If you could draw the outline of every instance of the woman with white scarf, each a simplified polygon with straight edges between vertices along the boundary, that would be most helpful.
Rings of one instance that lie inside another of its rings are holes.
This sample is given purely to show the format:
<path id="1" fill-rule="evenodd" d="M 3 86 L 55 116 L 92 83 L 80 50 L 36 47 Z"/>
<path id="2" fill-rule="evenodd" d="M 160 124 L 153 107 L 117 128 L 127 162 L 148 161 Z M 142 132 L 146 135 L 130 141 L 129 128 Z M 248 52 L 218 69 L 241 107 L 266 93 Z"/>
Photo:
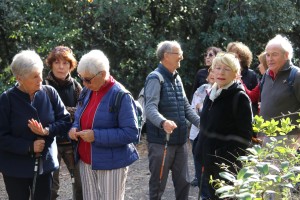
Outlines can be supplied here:
<path id="1" fill-rule="evenodd" d="M 235 79 L 240 75 L 240 65 L 238 60 L 234 54 L 220 52 L 213 61 L 212 68 L 214 74 L 215 82 L 204 102 L 200 118 L 200 127 L 199 138 L 194 152 L 197 159 L 201 162 L 201 166 L 204 167 L 204 180 L 207 184 L 211 175 L 215 179 L 221 179 L 219 172 L 223 171 L 218 164 L 224 163 L 229 166 L 229 171 L 236 172 L 235 167 L 240 165 L 236 158 L 245 154 L 245 149 L 250 145 L 252 134 L 252 113 L 250 100 L 246 94 L 241 83 Z M 215 189 L 209 184 L 211 199 L 219 199 L 215 194 Z"/>

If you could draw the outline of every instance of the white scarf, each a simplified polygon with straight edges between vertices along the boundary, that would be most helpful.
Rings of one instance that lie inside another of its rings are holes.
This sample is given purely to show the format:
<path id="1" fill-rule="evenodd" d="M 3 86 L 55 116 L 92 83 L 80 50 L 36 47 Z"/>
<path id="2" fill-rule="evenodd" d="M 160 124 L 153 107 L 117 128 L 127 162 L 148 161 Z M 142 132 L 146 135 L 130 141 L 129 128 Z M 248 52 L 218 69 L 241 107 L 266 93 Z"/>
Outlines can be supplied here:
<path id="1" fill-rule="evenodd" d="M 213 101 L 220 95 L 223 89 L 227 89 L 233 84 L 237 81 L 234 80 L 232 81 L 228 84 L 223 87 L 222 87 L 218 89 L 218 87 L 217 83 L 214 83 L 212 87 L 209 95 L 209 99 Z"/>

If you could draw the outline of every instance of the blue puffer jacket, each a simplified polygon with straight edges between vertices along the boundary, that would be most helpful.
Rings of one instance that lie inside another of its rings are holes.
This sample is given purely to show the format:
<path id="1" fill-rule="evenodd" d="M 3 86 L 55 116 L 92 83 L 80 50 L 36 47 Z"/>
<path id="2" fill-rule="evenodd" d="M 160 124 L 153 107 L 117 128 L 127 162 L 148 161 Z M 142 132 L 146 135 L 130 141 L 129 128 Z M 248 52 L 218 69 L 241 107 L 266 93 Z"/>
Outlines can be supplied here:
<path id="1" fill-rule="evenodd" d="M 28 178 L 33 177 L 35 157 L 30 153 L 29 149 L 32 148 L 33 141 L 37 139 L 37 135 L 32 132 L 28 126 L 28 120 L 33 118 L 42 123 L 43 127 L 49 127 L 49 135 L 43 138 L 45 141 L 45 147 L 41 156 L 41 160 L 43 173 L 51 172 L 58 168 L 57 152 L 57 148 L 55 140 L 55 136 L 59 134 L 68 132 L 69 128 L 71 127 L 70 116 L 54 88 L 50 86 L 42 86 L 41 90 L 36 92 L 33 100 L 31 102 L 29 95 L 21 91 L 16 86 L 0 95 L 0 171 L 4 174 L 8 176 L 23 178 Z"/>
<path id="2" fill-rule="evenodd" d="M 136 107 L 133 100 L 130 95 L 126 94 L 121 101 L 120 109 L 118 113 L 111 112 L 111 108 L 114 102 L 115 95 L 123 87 L 117 82 L 116 82 L 103 97 L 97 108 L 93 121 L 92 128 L 94 132 L 95 141 L 91 143 L 91 157 L 92 161 L 91 165 L 93 170 L 106 170 L 122 168 L 131 164 L 139 158 L 137 151 L 133 143 L 138 140 L 138 131 L 137 118 L 135 113 Z M 80 122 L 81 116 L 89 102 L 91 93 L 91 90 L 84 88 L 79 98 L 76 112 L 75 113 L 75 120 L 72 126 L 81 131 Z M 76 159 L 78 161 L 78 153 Z"/>

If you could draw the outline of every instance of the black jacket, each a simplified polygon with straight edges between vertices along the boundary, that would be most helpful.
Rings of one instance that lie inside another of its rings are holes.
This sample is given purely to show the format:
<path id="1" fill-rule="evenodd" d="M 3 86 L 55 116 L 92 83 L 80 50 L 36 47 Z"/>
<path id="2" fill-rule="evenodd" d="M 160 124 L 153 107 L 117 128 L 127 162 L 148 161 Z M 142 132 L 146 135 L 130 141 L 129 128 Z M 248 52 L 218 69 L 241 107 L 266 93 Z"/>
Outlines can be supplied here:
<path id="1" fill-rule="evenodd" d="M 218 97 L 212 102 L 207 95 L 204 103 L 200 118 L 200 131 L 199 136 L 194 153 L 205 169 L 205 175 L 207 179 L 211 175 L 213 175 L 214 179 L 219 178 L 219 174 L 222 170 L 214 163 L 225 163 L 232 166 L 232 163 L 236 163 L 236 156 L 245 154 L 245 149 L 249 146 L 252 136 L 252 113 L 250 100 L 243 90 L 241 84 L 235 83 L 227 89 L 224 89 Z M 230 170 L 234 171 L 232 167 Z"/>

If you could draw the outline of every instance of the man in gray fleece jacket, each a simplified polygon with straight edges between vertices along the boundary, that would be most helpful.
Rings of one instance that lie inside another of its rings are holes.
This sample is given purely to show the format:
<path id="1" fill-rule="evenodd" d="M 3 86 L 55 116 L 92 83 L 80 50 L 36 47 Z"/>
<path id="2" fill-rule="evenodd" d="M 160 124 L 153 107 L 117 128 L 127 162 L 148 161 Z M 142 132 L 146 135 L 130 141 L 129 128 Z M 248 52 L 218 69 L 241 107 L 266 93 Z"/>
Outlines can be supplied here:
<path id="1" fill-rule="evenodd" d="M 293 49 L 291 44 L 289 40 L 281 35 L 277 35 L 277 36 L 270 40 L 267 44 L 265 49 L 267 62 L 269 69 L 265 75 L 265 80 L 263 85 L 261 85 L 262 90 L 261 93 L 261 106 L 260 113 L 262 117 L 266 120 L 270 120 L 272 118 L 281 116 L 283 114 L 291 113 L 295 112 L 299 112 L 300 106 L 300 72 L 298 67 L 296 73 L 293 86 L 289 85 L 287 80 L 293 67 L 294 68 L 297 68 L 292 64 L 291 60 L 293 57 Z M 296 119 L 298 119 L 300 115 L 296 114 L 291 116 L 292 123 L 296 123 Z"/>

